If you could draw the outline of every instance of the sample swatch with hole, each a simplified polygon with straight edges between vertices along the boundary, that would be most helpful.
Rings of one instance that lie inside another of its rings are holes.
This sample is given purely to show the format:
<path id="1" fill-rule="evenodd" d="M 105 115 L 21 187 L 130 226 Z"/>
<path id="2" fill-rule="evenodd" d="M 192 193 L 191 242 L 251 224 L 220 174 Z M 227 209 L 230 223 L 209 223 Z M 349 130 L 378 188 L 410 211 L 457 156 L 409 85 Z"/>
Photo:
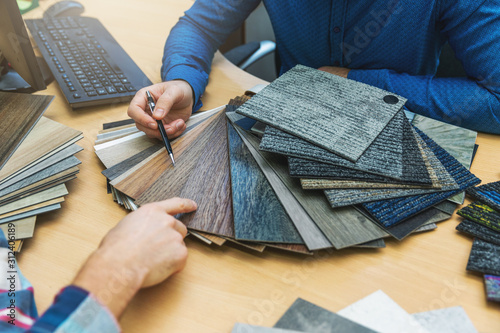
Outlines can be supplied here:
<path id="1" fill-rule="evenodd" d="M 360 157 L 406 102 L 403 98 L 375 87 L 301 65 L 297 65 L 275 80 L 244 104 L 238 108 L 237 112 L 241 114 L 260 121 L 306 140 L 352 161 L 357 161 Z"/>

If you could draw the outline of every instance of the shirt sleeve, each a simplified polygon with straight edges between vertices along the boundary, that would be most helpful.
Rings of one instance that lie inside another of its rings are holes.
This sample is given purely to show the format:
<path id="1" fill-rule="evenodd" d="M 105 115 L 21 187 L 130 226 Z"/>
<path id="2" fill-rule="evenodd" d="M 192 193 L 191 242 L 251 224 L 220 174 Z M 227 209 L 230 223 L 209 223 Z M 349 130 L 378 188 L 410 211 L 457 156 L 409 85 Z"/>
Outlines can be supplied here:
<path id="1" fill-rule="evenodd" d="M 0 332 L 22 333 L 20 332 L 45 333 L 53 332 L 58 333 L 66 332 L 77 333 L 104 332 L 109 333 L 120 332 L 120 328 L 114 316 L 90 294 L 85 290 L 75 286 L 69 286 L 61 290 L 48 310 L 39 318 L 34 300 L 33 287 L 20 271 L 13 252 L 9 245 L 13 245 L 13 238 L 9 244 L 8 237 L 0 229 Z"/>
<path id="2" fill-rule="evenodd" d="M 215 52 L 231 33 L 239 27 L 260 2 L 260 0 L 197 0 L 173 28 L 170 33 L 165 45 L 161 73 L 163 81 L 178 79 L 186 80 L 191 86 L 194 92 L 194 112 L 202 106 L 200 98 L 207 84 L 213 58 Z"/>
<path id="3" fill-rule="evenodd" d="M 414 76 L 386 69 L 374 70 L 351 70 L 347 76 L 351 79 L 373 85 L 408 98 L 406 105 L 411 111 L 436 119 L 478 131 L 500 134 L 500 0 L 442 0 L 439 6 L 439 18 L 438 27 L 456 53 L 457 58 L 461 61 L 468 76 L 467 78 L 437 78 L 431 75 L 423 76 Z"/>

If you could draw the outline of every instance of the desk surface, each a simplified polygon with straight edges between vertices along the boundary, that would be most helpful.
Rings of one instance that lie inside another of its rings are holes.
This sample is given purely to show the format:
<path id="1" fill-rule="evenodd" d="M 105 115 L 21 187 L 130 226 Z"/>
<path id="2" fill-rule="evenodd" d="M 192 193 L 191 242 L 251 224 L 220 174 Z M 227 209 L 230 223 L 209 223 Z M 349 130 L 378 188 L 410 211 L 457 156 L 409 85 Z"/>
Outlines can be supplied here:
<path id="1" fill-rule="evenodd" d="M 186 240 L 189 251 L 188 263 L 184 270 L 160 285 L 140 291 L 129 306 L 120 321 L 125 332 L 229 332 L 236 321 L 271 327 L 296 298 L 300 297 L 333 311 L 337 311 L 380 288 L 410 313 L 462 305 L 480 332 L 500 332 L 500 305 L 486 302 L 482 276 L 466 272 L 465 268 L 472 243 L 472 239 L 454 231 L 459 219 L 455 214 L 452 219 L 441 223 L 437 230 L 410 237 L 402 242 L 388 240 L 387 248 L 379 250 L 349 249 L 328 254 L 320 253 L 313 258 L 270 250 L 260 255 L 230 246 L 207 246 L 195 240 Z M 60 288 L 69 283 L 89 254 L 95 249 L 106 232 L 127 214 L 106 192 L 106 180 L 100 173 L 104 168 L 93 151 L 93 143 L 103 123 L 127 118 L 127 104 L 108 107 L 96 107 L 74 111 L 68 105 L 54 82 L 43 93 L 57 96 L 44 116 L 84 132 L 85 138 L 78 143 L 85 149 L 76 156 L 83 162 L 78 178 L 68 183 L 69 194 L 59 211 L 38 216 L 34 239 L 26 241 L 18 260 L 23 273 L 32 282 L 39 311 L 44 312 Z M 99 18 L 117 40 L 153 82 L 160 82 L 159 74 L 164 43 L 170 29 L 193 1 L 163 0 L 149 0 L 146 4 L 137 0 L 84 0 L 85 15 Z M 262 81 L 240 70 L 218 55 L 214 63 L 209 85 L 203 97 L 204 110 L 224 104 L 231 98 Z M 500 180 L 500 136 L 480 134 L 477 141 L 479 148 L 471 170 L 486 183 Z M 40 8 L 24 16 L 37 18 L 53 1 L 40 1 Z"/>

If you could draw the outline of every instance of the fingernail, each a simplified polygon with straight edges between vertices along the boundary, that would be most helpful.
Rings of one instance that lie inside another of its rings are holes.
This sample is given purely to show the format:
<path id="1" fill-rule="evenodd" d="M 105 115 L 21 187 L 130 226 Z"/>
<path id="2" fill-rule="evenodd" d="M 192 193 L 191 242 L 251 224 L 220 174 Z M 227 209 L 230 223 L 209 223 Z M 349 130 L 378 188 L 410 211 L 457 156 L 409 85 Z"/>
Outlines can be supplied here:
<path id="1" fill-rule="evenodd" d="M 179 122 L 176 124 L 176 128 L 179 130 L 182 129 L 183 125 L 181 122 Z"/>
<path id="2" fill-rule="evenodd" d="M 197 208 L 197 203 L 195 201 L 191 200 L 192 203 L 195 209 Z"/>
<path id="3" fill-rule="evenodd" d="M 148 126 L 152 129 L 156 129 L 156 126 L 158 126 L 154 123 L 149 123 Z"/>
<path id="4" fill-rule="evenodd" d="M 155 116 L 163 118 L 162 117 L 164 116 L 165 112 L 163 109 L 156 109 L 154 112 Z"/>

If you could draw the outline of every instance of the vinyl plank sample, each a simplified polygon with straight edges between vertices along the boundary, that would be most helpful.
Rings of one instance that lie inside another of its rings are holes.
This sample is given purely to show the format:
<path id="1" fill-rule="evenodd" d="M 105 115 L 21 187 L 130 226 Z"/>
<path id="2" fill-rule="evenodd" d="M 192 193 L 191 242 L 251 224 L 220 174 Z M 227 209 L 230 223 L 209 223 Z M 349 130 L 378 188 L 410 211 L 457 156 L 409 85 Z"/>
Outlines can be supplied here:
<path id="1" fill-rule="evenodd" d="M 495 244 L 489 243 L 480 239 L 476 238 L 473 243 L 466 270 L 479 272 L 493 275 L 500 275 L 500 246 Z"/>
<path id="2" fill-rule="evenodd" d="M 293 329 L 305 332 L 315 333 L 316 332 L 320 333 L 333 332 L 367 333 L 376 332 L 371 329 L 318 306 L 302 299 L 298 298 L 292 305 L 283 315 L 274 326 L 275 328 L 288 329 Z"/>
<path id="3" fill-rule="evenodd" d="M 38 215 L 55 210 L 60 209 L 61 207 L 60 203 L 57 203 L 29 211 L 12 216 L 0 219 L 0 224 L 27 218 L 33 216 Z"/>
<path id="4" fill-rule="evenodd" d="M 353 321 L 370 328 L 375 331 L 385 333 L 399 333 L 403 332 L 412 333 L 429 333 L 425 328 L 420 325 L 418 321 L 409 314 L 381 290 L 379 290 L 339 311 L 338 314 Z"/>
<path id="5" fill-rule="evenodd" d="M 277 173 L 271 166 L 269 161 L 264 158 L 258 148 L 258 144 L 251 135 L 235 127 L 244 142 L 266 177 L 279 199 L 294 224 L 309 250 L 318 250 L 332 247 L 331 243 L 317 226 L 306 211 L 297 200 Z"/>
<path id="6" fill-rule="evenodd" d="M 236 323 L 233 327 L 231 333 L 297 333 L 302 332 L 304 331 L 291 330 L 276 328 L 271 328 L 240 323 Z"/>
<path id="7" fill-rule="evenodd" d="M 305 245 L 299 244 L 288 244 L 268 243 L 261 243 L 264 245 L 268 248 L 273 248 L 289 252 L 304 254 L 311 255 L 313 254 L 313 252 L 309 251 L 307 247 Z"/>
<path id="8" fill-rule="evenodd" d="M 36 216 L 33 216 L 26 218 L 10 222 L 11 223 L 0 224 L 0 229 L 3 231 L 4 235 L 8 235 L 8 229 L 13 230 L 13 234 L 16 240 L 21 239 L 31 238 L 33 237 L 36 220 Z"/>
<path id="9" fill-rule="evenodd" d="M 303 244 L 301 237 L 276 196 L 272 188 L 250 153 L 232 125 L 227 122 L 230 159 L 230 167 L 232 198 L 235 234 L 235 239 L 279 243 Z"/>
<path id="10" fill-rule="evenodd" d="M 140 205 L 149 202 L 161 200 L 174 196 L 189 198 L 197 202 L 198 208 L 196 212 L 181 215 L 179 219 L 185 223 L 188 228 L 218 235 L 234 237 L 233 219 L 231 205 L 231 195 L 229 171 L 229 159 L 227 145 L 227 132 L 225 114 L 221 112 L 214 119 L 206 129 L 201 134 L 205 139 L 198 139 L 195 144 L 191 145 L 193 149 L 186 149 L 186 154 L 179 155 L 176 169 L 172 167 L 164 172 L 151 187 L 140 196 L 136 203 Z M 169 177 L 168 173 L 174 177 Z"/>
<path id="11" fill-rule="evenodd" d="M 0 92 L 0 170 L 26 137 L 33 127 L 37 122 L 54 97 L 52 96 Z"/>
<path id="12" fill-rule="evenodd" d="M 0 214 L 0 219 L 2 220 L 6 218 L 13 217 L 15 217 L 21 214 L 27 213 L 41 208 L 50 206 L 64 202 L 64 197 L 57 197 L 57 198 L 46 201 L 32 205 L 19 209 L 14 210 L 4 214 Z"/>
<path id="13" fill-rule="evenodd" d="M 103 130 L 109 129 L 122 126 L 128 125 L 135 124 L 135 121 L 132 119 L 123 119 L 125 120 L 114 121 L 116 122 L 104 123 L 103 126 Z"/>
<path id="14" fill-rule="evenodd" d="M 80 136 L 82 132 L 73 129 L 64 125 L 51 120 L 45 117 L 41 117 L 25 139 L 0 171 L 0 179 L 5 179 L 21 169 L 46 156 L 56 148 L 73 139 Z"/>
<path id="15" fill-rule="evenodd" d="M 492 301 L 500 302 L 500 276 L 486 275 L 484 276 L 487 295 L 487 300 Z"/>
<path id="16" fill-rule="evenodd" d="M 357 161 L 364 152 L 402 107 L 407 100 L 382 90 L 365 84 L 303 66 L 297 65 L 275 80 L 244 104 L 238 108 L 237 112 L 248 117 L 255 119 L 294 135 L 302 138 L 352 161 Z M 384 97 L 390 102 L 394 104 L 384 101 Z"/>
<path id="17" fill-rule="evenodd" d="M 18 210 L 23 208 L 41 203 L 60 197 L 64 196 L 68 194 L 68 192 L 64 184 L 62 184 L 46 190 L 24 198 L 20 200 L 4 205 L 0 206 L 0 216 L 10 212 Z"/>
<path id="18" fill-rule="evenodd" d="M 452 307 L 425 312 L 412 314 L 412 317 L 416 319 L 422 327 L 424 327 L 429 333 L 477 333 L 476 329 L 464 310 L 460 305 L 455 307 Z"/>
<path id="19" fill-rule="evenodd" d="M 245 248 L 253 250 L 258 252 L 261 253 L 265 250 L 266 246 L 263 244 L 256 243 L 252 242 L 238 241 L 231 237 L 225 237 L 225 239 L 232 243 L 236 244 Z"/>
<path id="20" fill-rule="evenodd" d="M 483 225 L 497 232 L 500 232 L 500 213 L 488 206 L 479 202 L 473 202 L 467 206 L 457 211 L 457 214 L 468 219 Z"/>
<path id="21" fill-rule="evenodd" d="M 500 246 L 500 232 L 496 231 L 481 224 L 465 219 L 461 223 L 457 225 L 456 230 L 463 232 L 475 237 L 483 240 Z"/>
<path id="22" fill-rule="evenodd" d="M 345 207 L 337 209 L 332 209 L 321 191 L 303 191 L 300 185 L 298 179 L 294 179 L 288 176 L 286 162 L 282 156 L 265 152 L 259 152 L 275 172 L 318 227 L 335 248 L 339 249 L 375 240 L 383 237 L 387 234 L 370 220 L 360 213 L 355 209 L 351 207 Z M 246 137 L 248 142 L 253 146 L 254 150 L 258 150 L 259 143 L 255 137 L 247 134 Z M 302 232 L 301 237 L 304 239 Z"/>
<path id="23" fill-rule="evenodd" d="M 3 202 L 3 197 L 16 191 L 23 188 L 55 175 L 69 169 L 73 168 L 81 163 L 76 157 L 71 156 L 51 166 L 29 176 L 19 181 L 18 182 L 0 190 L 0 202 Z"/>
<path id="24" fill-rule="evenodd" d="M 23 180 L 24 179 L 49 167 L 65 159 L 70 157 L 84 149 L 76 144 L 73 144 L 66 148 L 65 148 L 44 160 L 40 162 L 11 178 L 7 181 L 0 183 L 0 189 L 1 190 Z"/>
<path id="25" fill-rule="evenodd" d="M 202 237 L 206 238 L 212 242 L 219 246 L 222 246 L 226 241 L 226 239 L 210 234 L 205 233 L 197 231 L 198 232 L 191 231 L 191 233 L 195 233 L 202 236 Z"/>
<path id="26" fill-rule="evenodd" d="M 116 189 L 137 200 L 144 194 L 141 201 L 155 201 L 156 192 L 164 193 L 162 195 L 178 196 L 189 175 L 205 146 L 210 140 L 209 134 L 213 129 L 216 116 L 207 119 L 202 123 L 195 127 L 187 134 L 183 135 L 171 142 L 176 158 L 176 165 L 182 165 L 182 168 L 173 168 L 165 149 L 162 149 L 150 156 L 150 159 L 146 159 L 129 170 L 123 173 L 111 182 Z M 158 188 L 153 185 L 160 179 L 170 179 L 167 189 L 161 184 L 157 184 Z"/>
<path id="27" fill-rule="evenodd" d="M 467 193 L 480 201 L 485 203 L 492 208 L 499 212 L 500 212 L 500 181 L 498 181 L 471 188 L 467 190 Z"/>
<path id="28" fill-rule="evenodd" d="M 113 180 L 117 177 L 121 175 L 154 153 L 161 149 L 161 145 L 154 145 L 132 156 L 121 162 L 114 165 L 106 170 L 102 171 L 102 174 L 109 180 Z"/>
<path id="29" fill-rule="evenodd" d="M 107 169 L 108 168 L 123 161 L 148 148 L 158 143 L 158 140 L 149 138 L 142 132 L 127 136 L 127 137 L 100 145 L 102 147 L 95 146 L 96 150 L 96 154 Z M 103 146 L 111 143 L 115 143 L 113 145 Z"/>
<path id="30" fill-rule="evenodd" d="M 427 144 L 433 151 L 438 158 L 459 185 L 459 190 L 447 191 L 415 196 L 392 199 L 369 203 L 364 203 L 363 207 L 369 211 L 372 216 L 373 216 L 386 227 L 396 224 L 423 210 L 448 198 L 468 188 L 478 184 L 480 180 L 470 172 L 454 158 L 423 133 L 417 129 L 418 133 Z"/>
<path id="31" fill-rule="evenodd" d="M 299 138 L 269 126 L 268 126 L 261 142 L 260 149 L 289 156 L 292 156 L 344 167 L 379 175 L 404 181 L 430 184 L 428 172 L 416 141 L 412 133 L 411 127 L 401 110 L 396 115 L 358 160 L 354 163 L 328 151 Z"/>

